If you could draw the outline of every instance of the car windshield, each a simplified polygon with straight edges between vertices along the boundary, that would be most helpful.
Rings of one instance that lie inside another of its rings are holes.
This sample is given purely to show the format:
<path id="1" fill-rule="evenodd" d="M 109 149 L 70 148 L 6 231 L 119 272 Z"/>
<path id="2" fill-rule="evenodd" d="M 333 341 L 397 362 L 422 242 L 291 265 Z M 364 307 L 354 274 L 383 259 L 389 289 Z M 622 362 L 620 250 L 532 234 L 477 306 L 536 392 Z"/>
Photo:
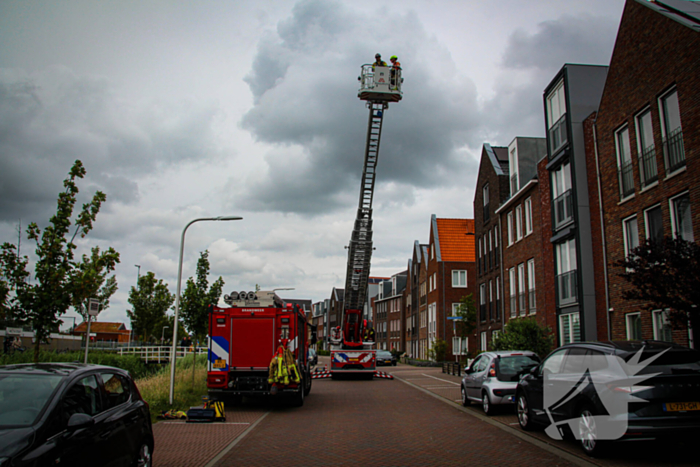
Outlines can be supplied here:
<path id="1" fill-rule="evenodd" d="M 392 355 L 389 351 L 379 350 L 377 352 L 377 357 L 387 358 L 391 358 L 392 356 Z"/>
<path id="2" fill-rule="evenodd" d="M 504 356 L 498 359 L 497 360 L 497 379 L 501 381 L 518 381 L 520 372 L 529 367 L 539 364 L 539 360 L 538 356 L 519 355 L 515 356 Z"/>
<path id="3" fill-rule="evenodd" d="M 7 374 L 0 376 L 0 426 L 27 426 L 32 425 L 47 403 L 54 390 L 63 378 L 64 376 L 48 375 Z"/>

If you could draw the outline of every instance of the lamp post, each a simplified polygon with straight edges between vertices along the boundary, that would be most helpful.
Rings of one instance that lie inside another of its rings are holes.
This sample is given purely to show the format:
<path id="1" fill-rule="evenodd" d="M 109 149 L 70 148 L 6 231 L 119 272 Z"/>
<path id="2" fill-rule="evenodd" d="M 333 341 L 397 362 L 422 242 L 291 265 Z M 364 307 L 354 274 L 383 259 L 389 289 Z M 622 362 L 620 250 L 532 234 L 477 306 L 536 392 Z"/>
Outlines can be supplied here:
<path id="1" fill-rule="evenodd" d="M 242 217 L 232 216 L 219 216 L 221 217 L 205 218 L 198 218 L 191 221 L 185 226 L 182 232 L 180 246 L 178 273 L 176 298 L 173 335 L 171 357 L 171 364 L 169 398 L 169 403 L 172 407 L 174 395 L 174 382 L 175 374 L 176 352 L 177 337 L 179 310 L 181 286 L 182 267 L 183 261 L 185 235 L 189 226 L 196 222 L 203 221 L 227 221 L 242 220 Z"/>

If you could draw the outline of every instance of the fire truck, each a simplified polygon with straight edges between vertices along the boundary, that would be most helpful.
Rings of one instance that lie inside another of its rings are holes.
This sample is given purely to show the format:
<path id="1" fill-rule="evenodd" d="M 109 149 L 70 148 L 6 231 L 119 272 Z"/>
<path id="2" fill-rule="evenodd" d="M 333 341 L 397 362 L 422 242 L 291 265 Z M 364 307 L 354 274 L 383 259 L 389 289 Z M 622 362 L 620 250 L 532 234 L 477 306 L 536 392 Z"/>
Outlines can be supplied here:
<path id="1" fill-rule="evenodd" d="M 330 331 L 331 357 L 330 373 L 332 378 L 352 374 L 361 378 L 371 379 L 375 376 L 381 376 L 376 370 L 374 342 L 365 339 L 365 330 L 368 324 L 363 318 L 364 306 L 367 300 L 367 291 L 373 247 L 372 238 L 372 205 L 383 119 L 390 102 L 399 102 L 402 98 L 401 88 L 403 81 L 400 68 L 377 66 L 366 64 L 361 67 L 358 97 L 367 103 L 369 114 L 367 135 L 358 209 L 348 249 L 344 302 L 341 325 Z"/>
<path id="2" fill-rule="evenodd" d="M 310 392 L 312 381 L 308 355 L 309 346 L 316 343 L 316 328 L 308 323 L 304 311 L 297 305 L 287 304 L 272 291 L 233 292 L 223 297 L 228 307 L 221 308 L 213 305 L 209 307 L 209 332 L 207 385 L 210 398 L 236 404 L 240 403 L 243 396 L 281 396 L 288 399 L 293 406 L 302 406 L 306 395 Z M 298 377 L 297 383 L 292 373 L 286 381 L 272 381 L 272 359 L 283 352 L 288 350 Z"/>

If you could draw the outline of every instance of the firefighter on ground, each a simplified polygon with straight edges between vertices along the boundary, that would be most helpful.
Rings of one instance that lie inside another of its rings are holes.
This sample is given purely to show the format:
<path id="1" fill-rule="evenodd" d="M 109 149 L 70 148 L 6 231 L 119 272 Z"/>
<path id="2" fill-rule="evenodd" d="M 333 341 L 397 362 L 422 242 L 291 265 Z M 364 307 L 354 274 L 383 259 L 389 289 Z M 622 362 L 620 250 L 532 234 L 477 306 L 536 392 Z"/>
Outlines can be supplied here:
<path id="1" fill-rule="evenodd" d="M 381 56 L 378 52 L 375 56 L 375 61 L 372 65 L 373 71 L 375 67 L 376 66 L 387 66 L 387 63 L 381 59 Z"/>

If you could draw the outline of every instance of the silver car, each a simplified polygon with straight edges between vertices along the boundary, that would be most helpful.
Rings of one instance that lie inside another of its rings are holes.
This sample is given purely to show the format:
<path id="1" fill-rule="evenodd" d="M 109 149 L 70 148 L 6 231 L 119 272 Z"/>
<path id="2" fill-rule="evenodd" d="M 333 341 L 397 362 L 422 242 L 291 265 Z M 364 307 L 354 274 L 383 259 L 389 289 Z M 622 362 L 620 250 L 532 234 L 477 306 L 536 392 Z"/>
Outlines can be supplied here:
<path id="1" fill-rule="evenodd" d="M 496 405 L 514 404 L 516 387 L 521 374 L 530 368 L 539 364 L 540 359 L 534 352 L 528 351 L 501 351 L 485 352 L 479 355 L 465 371 L 465 375 L 461 384 L 462 405 L 467 406 L 472 402 L 480 402 L 486 415 L 490 415 L 494 413 Z"/>

